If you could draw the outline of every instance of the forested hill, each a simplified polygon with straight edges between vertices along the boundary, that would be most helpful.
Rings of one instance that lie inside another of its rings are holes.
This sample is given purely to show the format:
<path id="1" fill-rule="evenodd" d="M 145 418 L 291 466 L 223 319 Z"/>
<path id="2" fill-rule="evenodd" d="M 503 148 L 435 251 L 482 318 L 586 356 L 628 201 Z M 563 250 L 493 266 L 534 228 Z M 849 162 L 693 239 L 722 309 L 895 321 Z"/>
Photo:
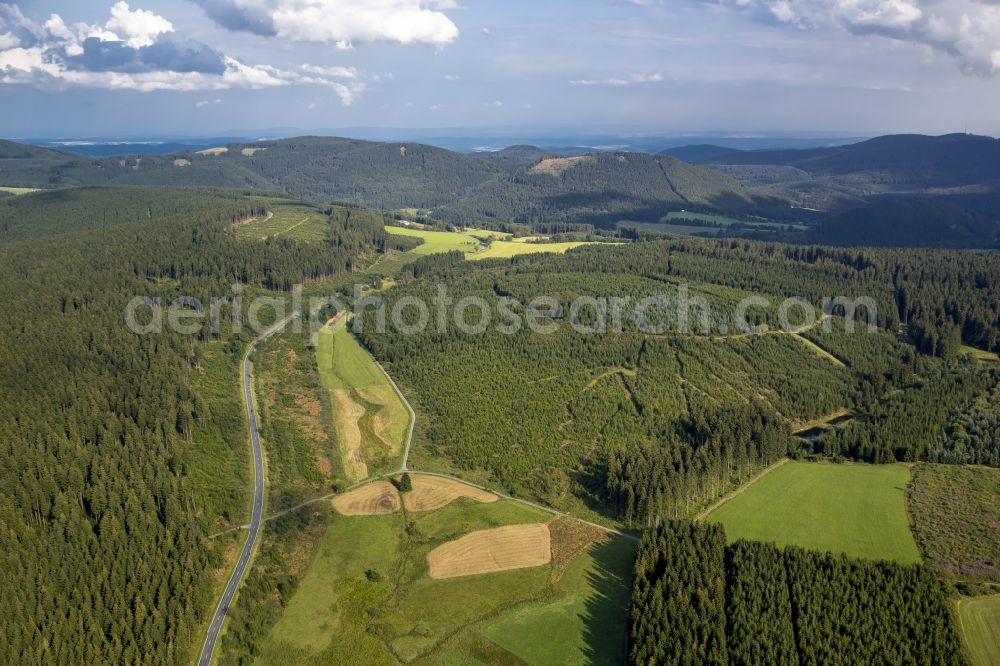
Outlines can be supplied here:
<path id="1" fill-rule="evenodd" d="M 246 144 L 234 144 L 207 151 L 94 159 L 9 143 L 0 152 L 0 184 L 43 188 L 107 184 L 197 186 L 249 188 L 323 201 L 340 201 L 385 209 L 412 208 L 432 209 L 451 222 L 470 222 L 483 219 L 504 222 L 534 220 L 615 222 L 621 219 L 658 221 L 665 213 L 691 206 L 740 213 L 760 212 L 774 202 L 756 199 L 741 183 L 719 172 L 664 157 L 637 153 L 606 153 L 576 158 L 552 158 L 537 148 L 521 146 L 482 156 L 470 156 L 422 144 L 372 142 L 338 138 L 308 137 Z"/>
<path id="2" fill-rule="evenodd" d="M 74 233 L 123 224 L 148 222 L 201 211 L 214 205 L 219 207 L 247 205 L 251 197 L 246 191 L 200 188 L 194 189 L 130 187 L 88 187 L 35 192 L 27 195 L 6 198 L 0 202 L 0 241 L 20 240 L 69 233 Z"/>
<path id="3" fill-rule="evenodd" d="M 885 136 L 851 145 L 815 149 L 746 151 L 707 145 L 689 146 L 666 151 L 671 155 L 689 162 L 706 165 L 737 178 L 759 195 L 777 197 L 801 207 L 825 212 L 818 227 L 805 236 L 808 241 L 833 245 L 974 248 L 1000 248 L 1000 140 L 981 136 L 953 134 L 941 136 L 901 135 Z"/>
<path id="4" fill-rule="evenodd" d="M 664 153 L 694 164 L 733 165 L 760 165 L 793 167 L 814 175 L 839 176 L 865 174 L 872 182 L 921 188 L 934 187 L 950 187 L 978 184 L 993 184 L 1000 180 L 1000 140 L 989 137 L 961 134 L 951 134 L 942 136 L 902 135 L 889 135 L 850 145 L 814 149 L 746 151 L 712 146 L 689 146 L 669 150 Z"/>

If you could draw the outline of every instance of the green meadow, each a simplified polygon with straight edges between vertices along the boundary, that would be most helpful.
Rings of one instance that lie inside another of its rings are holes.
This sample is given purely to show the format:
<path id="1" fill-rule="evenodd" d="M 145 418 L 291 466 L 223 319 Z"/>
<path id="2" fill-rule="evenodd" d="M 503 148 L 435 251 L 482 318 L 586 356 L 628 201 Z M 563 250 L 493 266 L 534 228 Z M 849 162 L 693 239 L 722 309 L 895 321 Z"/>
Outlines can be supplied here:
<path id="1" fill-rule="evenodd" d="M 397 513 L 384 516 L 333 516 L 289 603 L 263 642 L 257 663 L 274 666 L 347 663 L 388 664 L 606 664 L 616 666 L 624 661 L 627 608 L 634 544 L 620 539 L 592 544 L 567 562 L 493 573 L 434 580 L 427 575 L 426 556 L 434 547 L 473 531 L 508 525 L 552 521 L 552 515 L 505 499 L 488 505 L 461 498 L 431 513 Z"/>
<path id="2" fill-rule="evenodd" d="M 425 255 L 458 251 L 468 253 L 477 252 L 480 248 L 480 244 L 468 236 L 455 232 L 446 232 L 400 227 L 386 227 L 386 231 L 395 235 L 418 238 L 422 240 L 422 244 L 409 252 L 418 255 Z"/>
<path id="3" fill-rule="evenodd" d="M 350 481 L 359 481 L 376 472 L 388 471 L 397 465 L 409 425 L 409 413 L 385 375 L 347 328 L 346 319 L 342 318 L 318 332 L 315 342 L 316 359 L 322 385 L 328 391 L 343 468 Z"/>
<path id="4" fill-rule="evenodd" d="M 958 603 L 958 613 L 964 642 L 973 666 L 994 666 L 1000 663 L 1000 594 L 992 596 L 963 600 Z"/>
<path id="5" fill-rule="evenodd" d="M 538 253 L 564 253 L 574 248 L 591 243 L 574 241 L 568 242 L 533 242 L 515 241 L 493 240 L 487 249 L 470 256 L 469 259 L 476 260 L 499 258 L 509 258 L 522 255 Z"/>
<path id="6" fill-rule="evenodd" d="M 34 188 L 12 187 L 0 186 L 0 192 L 5 192 L 16 196 L 31 193 L 39 190 Z"/>
<path id="7" fill-rule="evenodd" d="M 905 490 L 910 478 L 910 469 L 901 465 L 883 465 L 807 463 L 793 461 L 781 466 L 721 506 L 706 518 L 709 522 L 722 524 L 730 541 L 741 539 L 771 542 L 781 545 L 793 545 L 823 551 L 841 552 L 855 557 L 892 560 L 903 563 L 919 563 L 920 557 L 909 526 L 905 505 Z"/>

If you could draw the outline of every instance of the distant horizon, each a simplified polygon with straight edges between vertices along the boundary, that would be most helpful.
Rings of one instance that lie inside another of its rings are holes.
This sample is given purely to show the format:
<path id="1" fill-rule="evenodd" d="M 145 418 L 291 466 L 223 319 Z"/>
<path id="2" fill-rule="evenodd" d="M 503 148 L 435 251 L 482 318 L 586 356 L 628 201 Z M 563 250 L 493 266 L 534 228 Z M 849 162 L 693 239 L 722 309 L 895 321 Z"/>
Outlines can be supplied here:
<path id="1" fill-rule="evenodd" d="M 790 150 L 820 148 L 854 144 L 882 136 L 900 135 L 943 136 L 963 133 L 931 134 L 901 133 L 872 134 L 825 132 L 806 133 L 798 132 L 761 133 L 724 131 L 697 133 L 661 131 L 649 128 L 610 128 L 592 127 L 484 126 L 477 128 L 462 127 L 442 128 L 390 128 L 370 127 L 311 129 L 281 128 L 185 135 L 152 134 L 107 136 L 58 135 L 7 138 L 12 141 L 93 157 L 129 154 L 167 154 L 234 143 L 250 143 L 306 137 L 341 138 L 366 141 L 419 143 L 466 154 L 496 152 L 515 145 L 528 145 L 557 154 L 567 155 L 611 151 L 656 153 L 692 145 L 711 145 L 742 150 Z"/>
<path id="2" fill-rule="evenodd" d="M 4 135 L 0 138 L 10 141 L 84 142 L 89 141 L 103 143 L 120 142 L 125 143 L 160 142 L 185 140 L 198 141 L 223 138 L 256 141 L 274 140 L 308 136 L 355 138 L 369 141 L 368 136 L 429 135 L 499 138 L 506 137 L 564 138 L 568 136 L 587 137 L 656 138 L 664 139 L 713 138 L 731 140 L 783 140 L 866 139 L 884 136 L 905 135 L 933 137 L 964 134 L 1000 139 L 1000 133 L 976 132 L 960 129 L 949 131 L 923 130 L 919 131 L 886 129 L 877 131 L 825 130 L 756 130 L 722 129 L 689 130 L 637 125 L 576 125 L 498 124 L 493 125 L 394 126 L 366 125 L 335 127 L 267 127 L 239 129 L 195 130 L 188 131 L 168 130 L 90 132 L 66 130 L 52 130 Z"/>

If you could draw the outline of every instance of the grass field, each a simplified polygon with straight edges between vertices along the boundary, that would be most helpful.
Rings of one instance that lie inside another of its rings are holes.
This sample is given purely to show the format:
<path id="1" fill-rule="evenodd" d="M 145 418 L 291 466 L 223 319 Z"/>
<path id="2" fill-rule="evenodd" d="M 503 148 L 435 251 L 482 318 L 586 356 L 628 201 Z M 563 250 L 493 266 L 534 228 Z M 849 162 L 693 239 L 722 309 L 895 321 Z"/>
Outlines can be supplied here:
<path id="1" fill-rule="evenodd" d="M 323 387 L 329 392 L 342 464 L 348 480 L 359 481 L 375 473 L 388 471 L 397 465 L 409 424 L 409 413 L 391 385 L 369 354 L 360 345 L 347 328 L 342 318 L 318 333 L 316 339 L 316 358 Z"/>
<path id="2" fill-rule="evenodd" d="M 628 588 L 631 575 L 630 563 L 634 558 L 634 546 L 623 538 L 591 547 L 572 562 L 559 581 L 559 588 L 568 592 L 574 590 L 593 590 L 588 594 L 569 594 L 555 601 L 527 604 L 488 623 L 482 631 L 485 636 L 530 664 L 618 664 L 624 661 L 624 647 L 611 640 L 599 650 L 593 646 L 607 640 L 607 635 L 595 631 L 621 634 L 628 614 L 627 602 L 620 589 Z M 592 640 L 585 639 L 594 633 Z"/>
<path id="3" fill-rule="evenodd" d="M 586 242 L 564 242 L 532 243 L 526 242 L 493 240 L 488 249 L 468 257 L 473 260 L 480 260 L 496 258 L 509 258 L 521 255 L 537 253 L 564 253 L 571 249 L 584 245 L 591 244 Z"/>
<path id="4" fill-rule="evenodd" d="M 512 236 L 512 234 L 504 232 L 482 229 L 470 228 L 466 228 L 462 231 L 467 235 L 486 240 L 494 239 L 509 240 Z"/>
<path id="5" fill-rule="evenodd" d="M 0 191 L 9 193 L 15 195 L 20 195 L 27 194 L 39 190 L 32 188 L 12 187 L 0 186 Z"/>
<path id="6" fill-rule="evenodd" d="M 709 515 L 707 521 L 724 524 L 728 540 L 746 539 L 771 542 L 781 545 L 794 545 L 824 551 L 842 552 L 855 557 L 893 560 L 903 563 L 920 562 L 920 557 L 908 524 L 904 493 L 910 478 L 910 470 L 902 465 L 882 465 L 803 463 L 794 461 L 780 467 Z"/>
<path id="7" fill-rule="evenodd" d="M 988 362 L 1000 362 L 1000 357 L 995 353 L 980 349 L 964 345 L 961 345 L 961 353 L 962 353 L 978 360 Z"/>
<path id="8" fill-rule="evenodd" d="M 390 234 L 419 238 L 423 240 L 423 244 L 412 250 L 411 254 L 425 255 L 457 251 L 468 253 L 479 251 L 480 247 L 478 242 L 461 233 L 435 231 L 398 227 L 385 227 Z"/>
<path id="9" fill-rule="evenodd" d="M 1000 594 L 986 597 L 960 600 L 958 608 L 962 638 L 973 666 L 994 666 L 1000 663 Z"/>
<path id="10" fill-rule="evenodd" d="M 353 663 L 376 664 L 619 664 L 623 661 L 627 601 L 634 546 L 623 540 L 575 543 L 559 530 L 553 530 L 553 558 L 550 564 L 508 571 L 436 580 L 428 576 L 427 554 L 435 548 L 471 532 L 499 527 L 553 521 L 550 514 L 506 500 L 485 504 L 461 498 L 436 511 L 419 514 L 396 513 L 383 516 L 333 516 L 281 617 L 263 641 L 258 663 L 271 665 Z"/>
<path id="11" fill-rule="evenodd" d="M 317 207 L 304 204 L 283 204 L 272 207 L 272 216 L 268 218 L 261 218 L 238 227 L 235 234 L 243 237 L 261 239 L 280 237 L 307 242 L 320 242 L 328 239 L 330 232 L 329 218 Z"/>

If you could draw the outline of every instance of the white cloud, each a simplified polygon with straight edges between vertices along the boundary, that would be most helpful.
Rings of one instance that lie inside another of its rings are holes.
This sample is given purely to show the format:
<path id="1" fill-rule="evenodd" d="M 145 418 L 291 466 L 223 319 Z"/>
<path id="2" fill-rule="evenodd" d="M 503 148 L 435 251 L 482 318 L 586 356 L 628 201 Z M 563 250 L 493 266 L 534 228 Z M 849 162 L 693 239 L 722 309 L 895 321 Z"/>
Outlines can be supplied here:
<path id="1" fill-rule="evenodd" d="M 801 29 L 819 30 L 840 28 L 856 35 L 877 35 L 898 41 L 921 45 L 953 57 L 965 73 L 991 76 L 1000 74 L 1000 3 L 993 0 L 727 0 L 732 5 L 752 11 L 763 9 L 779 22 Z"/>
<path id="2" fill-rule="evenodd" d="M 617 78 L 608 78 L 604 79 L 579 79 L 570 81 L 570 85 L 587 86 L 622 86 L 620 87 L 631 85 L 629 80 Z"/>
<path id="3" fill-rule="evenodd" d="M 633 74 L 630 80 L 634 83 L 653 83 L 662 82 L 664 79 L 661 73 L 657 72 L 648 74 L 640 73 Z"/>
<path id="4" fill-rule="evenodd" d="M 158 35 L 175 31 L 170 21 L 152 12 L 140 9 L 131 11 L 128 3 L 121 1 L 111 7 L 111 18 L 105 26 L 108 30 L 122 37 L 131 48 L 138 48 L 152 45 Z"/>
<path id="5" fill-rule="evenodd" d="M 345 105 L 352 104 L 365 89 L 357 69 L 350 67 L 302 65 L 299 71 L 284 70 L 265 65 L 252 65 L 222 54 L 203 44 L 163 37 L 174 30 L 168 19 L 142 9 L 133 10 L 126 2 L 119 2 L 110 7 L 111 17 L 104 25 L 81 23 L 68 26 L 58 14 L 52 14 L 41 26 L 26 18 L 15 5 L 0 4 L 0 84 L 22 84 L 47 89 L 76 87 L 142 91 L 212 91 L 236 88 L 259 89 L 297 85 L 311 85 L 332 89 Z M 206 100 L 195 105 L 201 108 L 220 100 Z M 89 40 L 99 40 L 97 48 Z"/>
<path id="6" fill-rule="evenodd" d="M 215 99 L 211 100 L 202 100 L 196 103 L 195 107 L 200 109 L 208 106 L 213 105 L 221 104 L 222 100 L 220 99 Z"/>
<path id="7" fill-rule="evenodd" d="M 657 72 L 655 73 L 634 73 L 627 78 L 616 78 L 618 77 L 599 79 L 579 79 L 570 81 L 570 85 L 583 86 L 601 86 L 624 87 L 636 84 L 655 83 L 662 82 L 664 79 L 661 73 Z"/>
<path id="8" fill-rule="evenodd" d="M 458 27 L 442 12 L 459 7 L 453 0 L 424 1 L 420 0 L 194 0 L 219 24 L 229 29 L 277 36 L 283 39 L 333 44 L 339 49 L 349 49 L 354 42 L 390 41 L 405 44 L 424 43 L 442 46 L 455 40 L 459 33 Z"/>
<path id="9" fill-rule="evenodd" d="M 315 66 L 307 64 L 301 66 L 302 70 L 307 73 L 337 78 L 358 79 L 358 71 L 355 67 L 333 66 Z"/>

